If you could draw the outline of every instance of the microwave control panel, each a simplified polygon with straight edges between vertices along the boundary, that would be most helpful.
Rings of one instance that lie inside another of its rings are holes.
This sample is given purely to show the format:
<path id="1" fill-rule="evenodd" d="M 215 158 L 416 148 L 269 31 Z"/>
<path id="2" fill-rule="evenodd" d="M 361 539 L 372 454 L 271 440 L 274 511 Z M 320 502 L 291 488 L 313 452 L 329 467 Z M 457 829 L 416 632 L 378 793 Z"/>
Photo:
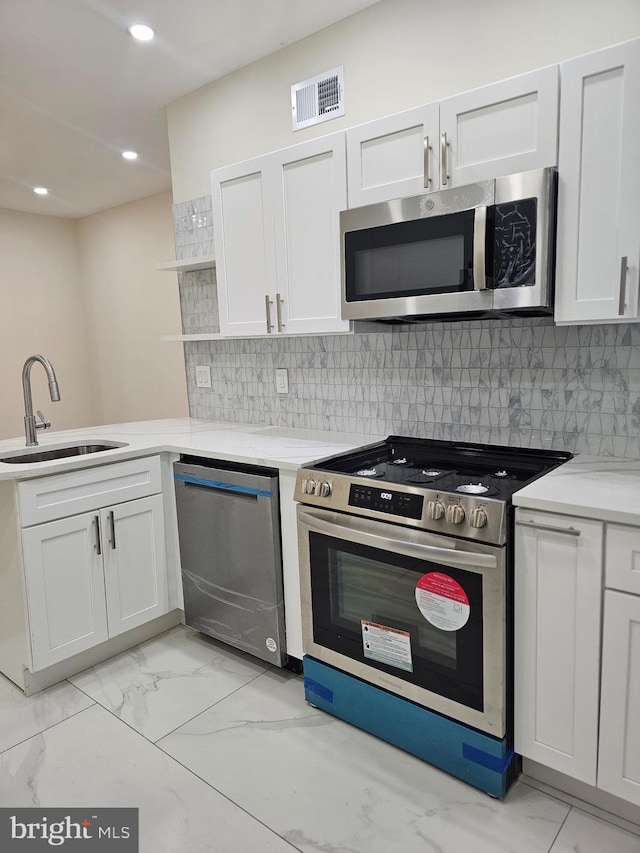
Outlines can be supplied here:
<path id="1" fill-rule="evenodd" d="M 351 484 L 348 502 L 350 506 L 367 509 L 413 519 L 421 519 L 423 511 L 424 497 L 420 495 Z"/>

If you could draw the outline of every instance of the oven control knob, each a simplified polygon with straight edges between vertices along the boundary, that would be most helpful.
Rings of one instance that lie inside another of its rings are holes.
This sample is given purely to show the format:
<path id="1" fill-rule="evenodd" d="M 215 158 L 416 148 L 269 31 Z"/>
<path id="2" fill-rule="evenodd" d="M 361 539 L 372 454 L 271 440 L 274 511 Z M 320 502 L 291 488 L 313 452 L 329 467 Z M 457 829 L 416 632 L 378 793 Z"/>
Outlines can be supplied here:
<path id="1" fill-rule="evenodd" d="M 480 508 L 474 508 L 471 512 L 470 519 L 470 523 L 471 527 L 476 528 L 481 528 L 487 525 L 487 515 L 484 509 Z"/>
<path id="2" fill-rule="evenodd" d="M 330 496 L 332 491 L 332 487 L 331 483 L 325 481 L 318 484 L 318 492 L 319 496 L 324 498 Z"/>
<path id="3" fill-rule="evenodd" d="M 436 500 L 437 501 L 429 501 L 427 505 L 427 517 L 430 519 L 437 520 L 442 519 L 445 513 L 445 507 L 441 502 Z"/>
<path id="4" fill-rule="evenodd" d="M 446 517 L 447 522 L 454 524 L 459 524 L 463 522 L 465 518 L 465 512 L 464 508 L 459 505 L 455 504 L 451 504 L 447 506 Z"/>
<path id="5" fill-rule="evenodd" d="M 316 481 L 311 478 L 306 481 L 306 494 L 311 495 L 316 494 Z"/>

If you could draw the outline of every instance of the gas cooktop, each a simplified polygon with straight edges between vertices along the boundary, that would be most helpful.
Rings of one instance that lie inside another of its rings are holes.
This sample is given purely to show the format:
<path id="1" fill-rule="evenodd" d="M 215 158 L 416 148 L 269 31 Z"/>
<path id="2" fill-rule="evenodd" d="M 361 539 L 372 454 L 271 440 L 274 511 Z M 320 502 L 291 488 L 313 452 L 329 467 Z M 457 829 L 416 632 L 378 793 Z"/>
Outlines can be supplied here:
<path id="1" fill-rule="evenodd" d="M 499 544 L 505 542 L 508 510 L 512 494 L 528 483 L 571 458 L 571 453 L 391 436 L 383 442 L 327 459 L 298 472 L 295 498 L 300 502 L 444 533 Z"/>

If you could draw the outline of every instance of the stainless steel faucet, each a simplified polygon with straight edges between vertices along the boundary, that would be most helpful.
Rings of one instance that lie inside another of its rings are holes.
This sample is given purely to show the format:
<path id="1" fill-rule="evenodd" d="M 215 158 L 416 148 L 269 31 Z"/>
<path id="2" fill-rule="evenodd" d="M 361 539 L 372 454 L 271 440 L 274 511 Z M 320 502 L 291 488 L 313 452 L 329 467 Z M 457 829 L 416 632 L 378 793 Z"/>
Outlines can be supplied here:
<path id="1" fill-rule="evenodd" d="M 33 412 L 33 407 L 30 380 L 31 368 L 36 361 L 42 364 L 47 374 L 51 401 L 55 402 L 61 399 L 54 368 L 46 357 L 38 354 L 33 354 L 25 361 L 22 372 L 22 379 L 25 408 L 24 422 L 25 426 L 26 446 L 33 446 L 38 445 L 36 430 L 41 429 L 48 429 L 51 425 L 38 409 L 37 413 L 41 421 L 37 424 Z"/>

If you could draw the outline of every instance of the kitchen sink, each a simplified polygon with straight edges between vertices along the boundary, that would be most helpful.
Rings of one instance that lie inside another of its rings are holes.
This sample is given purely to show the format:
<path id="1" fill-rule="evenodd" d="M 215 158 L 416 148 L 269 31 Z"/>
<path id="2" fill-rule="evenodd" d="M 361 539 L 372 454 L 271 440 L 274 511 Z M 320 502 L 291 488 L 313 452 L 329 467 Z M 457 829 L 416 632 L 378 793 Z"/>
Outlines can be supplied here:
<path id="1" fill-rule="evenodd" d="M 0 458 L 0 462 L 11 464 L 23 464 L 47 461 L 95 453 L 128 446 L 127 443 L 98 441 L 89 439 L 81 442 L 44 448 L 38 447 L 33 449 L 13 451 Z"/>

